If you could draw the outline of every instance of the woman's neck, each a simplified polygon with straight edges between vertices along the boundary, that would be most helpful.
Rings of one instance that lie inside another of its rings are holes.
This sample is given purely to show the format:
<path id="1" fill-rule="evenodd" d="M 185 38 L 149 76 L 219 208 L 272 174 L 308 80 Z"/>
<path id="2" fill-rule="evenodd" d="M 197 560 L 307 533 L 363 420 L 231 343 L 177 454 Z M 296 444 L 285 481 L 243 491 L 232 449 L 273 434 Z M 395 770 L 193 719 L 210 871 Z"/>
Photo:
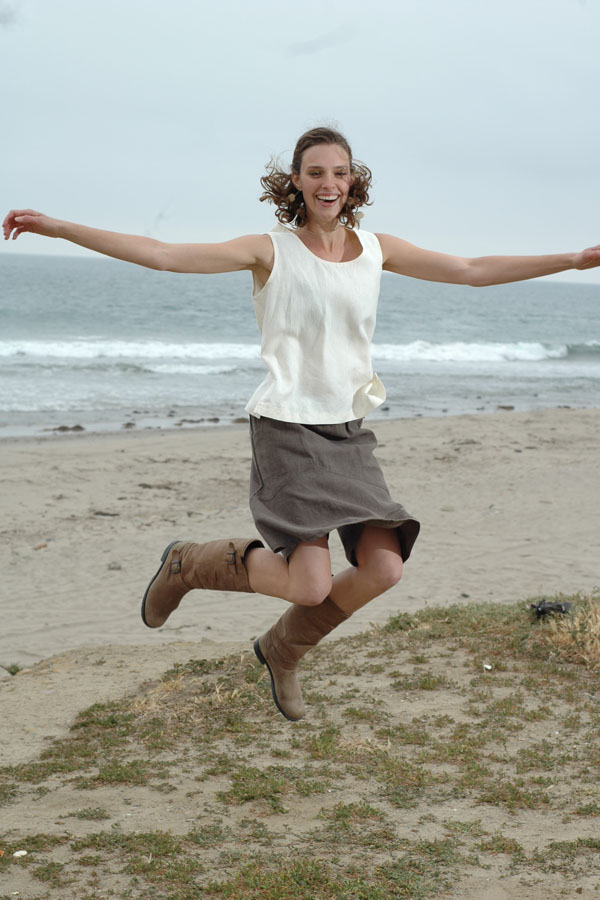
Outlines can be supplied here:
<path id="1" fill-rule="evenodd" d="M 298 231 L 308 243 L 314 247 L 321 247 L 329 253 L 338 248 L 345 243 L 345 235 L 346 229 L 341 224 L 338 219 L 324 223 L 312 220 L 307 221 Z"/>
<path id="2" fill-rule="evenodd" d="M 321 223 L 310 221 L 305 224 L 300 230 L 307 233 L 320 236 L 330 235 L 338 231 L 343 227 L 337 219 L 331 222 Z"/>

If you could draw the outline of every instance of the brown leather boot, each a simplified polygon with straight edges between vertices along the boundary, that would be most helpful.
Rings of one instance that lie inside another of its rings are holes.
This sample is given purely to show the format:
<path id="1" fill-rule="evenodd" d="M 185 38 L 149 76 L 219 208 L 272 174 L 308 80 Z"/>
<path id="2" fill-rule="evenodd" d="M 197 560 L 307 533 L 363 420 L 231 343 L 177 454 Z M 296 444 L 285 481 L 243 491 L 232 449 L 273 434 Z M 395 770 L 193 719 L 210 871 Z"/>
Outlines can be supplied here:
<path id="1" fill-rule="evenodd" d="M 318 644 L 321 639 L 349 617 L 349 614 L 344 612 L 327 597 L 320 605 L 310 606 L 292 605 L 271 628 L 254 642 L 254 650 L 260 662 L 268 668 L 271 680 L 271 689 L 274 702 L 278 709 L 288 720 L 295 721 L 303 717 L 305 710 L 299 682 L 296 674 L 297 664 L 307 651 Z"/>
<path id="2" fill-rule="evenodd" d="M 264 546 L 260 540 L 235 539 L 215 541 L 203 544 L 175 541 L 167 546 L 161 557 L 161 565 L 148 586 L 143 598 L 141 612 L 144 623 L 150 628 L 160 627 L 178 606 L 183 596 L 192 589 L 226 590 L 253 593 L 244 563 L 244 557 L 251 548 Z"/>

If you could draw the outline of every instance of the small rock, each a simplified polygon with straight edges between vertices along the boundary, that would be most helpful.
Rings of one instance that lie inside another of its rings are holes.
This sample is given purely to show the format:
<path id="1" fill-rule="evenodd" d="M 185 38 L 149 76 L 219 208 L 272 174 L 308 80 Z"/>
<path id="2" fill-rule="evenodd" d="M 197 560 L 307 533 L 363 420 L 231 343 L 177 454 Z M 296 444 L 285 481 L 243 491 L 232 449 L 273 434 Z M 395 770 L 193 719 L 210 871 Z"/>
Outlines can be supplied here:
<path id="1" fill-rule="evenodd" d="M 128 422 L 123 423 L 122 428 L 125 429 L 130 429 L 136 427 L 136 423 L 132 421 L 128 421 Z"/>
<path id="2" fill-rule="evenodd" d="M 490 664 L 488 664 L 484 663 L 483 666 L 484 670 L 489 671 L 491 671 L 493 668 L 494 667 Z"/>
<path id="3" fill-rule="evenodd" d="M 510 405 L 500 404 L 497 407 L 498 409 L 510 411 L 515 409 L 514 405 Z"/>
<path id="4" fill-rule="evenodd" d="M 180 427 L 186 424 L 199 424 L 205 421 L 204 417 L 196 419 L 187 418 L 183 418 L 174 424 L 176 427 Z"/>
<path id="5" fill-rule="evenodd" d="M 122 565 L 118 562 L 109 562 L 107 566 L 108 570 L 113 571 L 118 571 L 122 570 Z"/>
<path id="6" fill-rule="evenodd" d="M 13 853 L 13 857 L 16 858 L 20 858 L 25 856 L 29 853 L 25 850 L 18 850 Z"/>
<path id="7" fill-rule="evenodd" d="M 33 550 L 37 551 L 38 550 L 44 549 L 48 547 L 48 543 L 46 542 L 40 542 L 33 547 Z"/>

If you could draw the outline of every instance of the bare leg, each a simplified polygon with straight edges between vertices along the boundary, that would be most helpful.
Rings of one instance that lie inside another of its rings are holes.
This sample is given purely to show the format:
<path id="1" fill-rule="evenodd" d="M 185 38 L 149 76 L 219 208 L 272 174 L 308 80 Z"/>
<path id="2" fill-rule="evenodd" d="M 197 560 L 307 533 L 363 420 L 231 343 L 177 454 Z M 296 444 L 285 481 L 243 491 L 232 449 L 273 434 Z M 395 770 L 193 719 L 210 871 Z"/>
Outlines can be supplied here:
<path id="1" fill-rule="evenodd" d="M 280 576 L 281 568 L 271 570 L 273 555 L 257 548 L 248 554 L 250 565 L 246 564 L 252 586 L 273 575 L 274 580 L 303 585 L 313 581 L 320 589 L 311 596 L 322 598 L 316 603 L 290 606 L 275 624 L 255 642 L 254 648 L 259 661 L 269 668 L 273 698 L 279 710 L 290 720 L 300 719 L 304 714 L 304 705 L 297 675 L 297 665 L 306 652 L 333 630 L 353 612 L 397 582 L 402 572 L 402 563 L 396 531 L 365 526 L 356 548 L 358 567 L 353 567 L 341 573 L 332 580 L 330 573 L 328 552 L 326 542 L 321 541 L 311 545 L 301 545 L 290 557 L 289 571 Z M 326 584 L 328 596 L 323 595 Z M 276 560 L 285 566 L 285 561 Z M 253 571 L 252 560 L 256 563 Z"/>
<path id="2" fill-rule="evenodd" d="M 331 566 L 327 538 L 321 538 L 313 542 L 299 544 L 292 553 L 287 562 L 282 556 L 264 548 L 255 548 L 249 551 L 244 560 L 250 585 L 254 591 L 284 599 L 289 602 L 307 606 L 319 605 L 329 594 L 332 585 Z"/>
<path id="3" fill-rule="evenodd" d="M 386 591 L 398 582 L 402 573 L 402 559 L 396 530 L 366 525 L 356 546 L 357 567 L 352 566 L 334 577 L 329 596 L 336 605 L 347 614 L 351 614 L 373 599 Z"/>

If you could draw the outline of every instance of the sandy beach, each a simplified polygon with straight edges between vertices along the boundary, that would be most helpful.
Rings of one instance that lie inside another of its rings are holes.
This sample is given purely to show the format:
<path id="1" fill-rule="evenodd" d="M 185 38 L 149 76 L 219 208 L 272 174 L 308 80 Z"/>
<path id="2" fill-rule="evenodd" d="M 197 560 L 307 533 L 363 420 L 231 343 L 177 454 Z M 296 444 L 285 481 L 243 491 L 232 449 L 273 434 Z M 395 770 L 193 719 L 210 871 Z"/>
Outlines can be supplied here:
<path id="1" fill-rule="evenodd" d="M 52 699 L 52 715 L 43 724 L 43 696 L 28 687 L 28 678 L 11 679 L 1 668 L 4 710 L 30 728 L 25 756 L 36 751 L 35 735 L 57 734 L 79 707 L 126 691 L 172 664 L 195 655 L 218 653 L 220 642 L 244 648 L 284 610 L 283 601 L 258 595 L 192 593 L 162 630 L 145 629 L 138 614 L 142 594 L 166 544 L 176 538 L 202 540 L 255 533 L 246 502 L 250 455 L 246 425 L 221 429 L 124 432 L 106 435 L 75 434 L 3 441 L 0 446 L 0 477 L 2 484 L 2 627 L 0 637 L 0 665 L 25 667 Z M 498 412 L 490 415 L 407 419 L 375 424 L 380 459 L 392 493 L 422 522 L 422 531 L 401 583 L 351 619 L 334 635 L 354 634 L 400 610 L 475 601 L 511 602 L 542 594 L 593 590 L 600 582 L 597 565 L 600 524 L 597 436 L 600 429 L 600 410 L 559 409 L 534 413 Z M 334 572 L 345 565 L 337 535 L 331 541 Z M 58 660 L 36 664 L 62 653 Z"/>
<path id="2" fill-rule="evenodd" d="M 592 760 L 596 758 L 597 675 L 534 653 L 541 628 L 522 614 L 528 597 L 591 591 L 598 585 L 598 501 L 597 439 L 600 411 L 559 409 L 531 414 L 506 411 L 481 416 L 401 420 L 376 425 L 380 458 L 392 491 L 422 523 L 422 533 L 400 584 L 338 630 L 302 665 L 309 715 L 291 726 L 276 711 L 249 642 L 285 608 L 282 601 L 257 595 L 193 593 L 162 630 L 148 630 L 139 620 L 140 599 L 165 544 L 175 537 L 203 539 L 254 532 L 246 504 L 249 449 L 246 428 L 59 436 L 1 442 L 3 588 L 0 666 L 21 665 L 15 676 L 0 667 L 0 756 L 3 829 L 0 866 L 12 893 L 38 897 L 41 878 L 48 898 L 124 896 L 166 896 L 177 868 L 183 892 L 212 879 L 243 877 L 245 861 L 277 858 L 278 879 L 292 878 L 285 867 L 301 846 L 321 880 L 318 896 L 341 896 L 327 878 L 358 871 L 433 879 L 427 896 L 495 900 L 517 895 L 532 900 L 561 895 L 597 896 L 597 805 Z M 426 611 L 415 631 L 368 629 L 396 612 L 465 603 L 460 612 Z M 334 570 L 344 564 L 337 536 L 332 542 Z M 341 824 L 341 815 L 368 816 L 353 826 Z M 393 881 L 390 896 L 414 896 L 407 885 L 403 893 Z M 432 640 L 429 620 L 444 623 Z M 264 793 L 271 782 L 286 795 Z"/>

